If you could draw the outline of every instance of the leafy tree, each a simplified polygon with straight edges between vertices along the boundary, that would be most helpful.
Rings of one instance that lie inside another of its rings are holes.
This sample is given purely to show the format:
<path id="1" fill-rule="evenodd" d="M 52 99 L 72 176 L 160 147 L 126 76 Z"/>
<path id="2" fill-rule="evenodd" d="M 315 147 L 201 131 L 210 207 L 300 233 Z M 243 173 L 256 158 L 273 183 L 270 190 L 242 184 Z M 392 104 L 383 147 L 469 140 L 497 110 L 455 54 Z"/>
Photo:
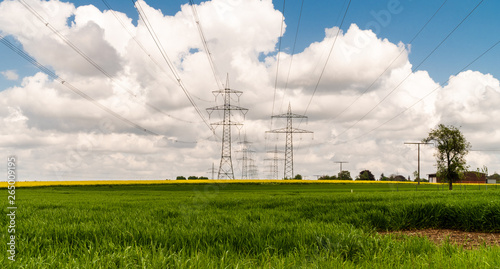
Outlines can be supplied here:
<path id="1" fill-rule="evenodd" d="M 209 178 L 207 177 L 201 176 L 197 179 L 204 179 L 204 180 Z"/>
<path id="2" fill-rule="evenodd" d="M 460 130 L 453 126 L 446 126 L 440 123 L 436 128 L 431 130 L 427 138 L 423 139 L 423 142 L 428 142 L 435 141 L 437 145 L 438 150 L 435 155 L 437 160 L 437 176 L 449 182 L 449 190 L 452 190 L 452 183 L 462 178 L 468 167 L 466 163 L 465 157 L 468 153 L 471 147 L 471 145 L 460 131 Z"/>
<path id="3" fill-rule="evenodd" d="M 176 180 L 185 180 L 187 179 L 183 176 L 178 176 L 177 175 Z"/>
<path id="4" fill-rule="evenodd" d="M 392 174 L 389 178 L 388 180 L 391 181 L 407 181 L 407 180 L 404 176 L 400 175 L 398 175 Z"/>
<path id="5" fill-rule="evenodd" d="M 495 173 L 487 178 L 492 179 L 496 179 L 497 181 L 497 183 L 500 179 L 500 175 L 496 172 Z"/>
<path id="6" fill-rule="evenodd" d="M 380 179 L 378 180 L 383 181 L 387 181 L 390 179 L 384 175 L 384 174 L 383 172 L 380 176 Z"/>
<path id="7" fill-rule="evenodd" d="M 195 176 L 194 176 L 190 176 L 189 175 L 188 180 L 195 180 L 199 178 Z"/>
<path id="8" fill-rule="evenodd" d="M 364 170 L 360 172 L 359 177 L 360 180 L 370 180 L 375 181 L 375 177 L 374 176 L 371 172 L 372 171 L 366 170 Z"/>
<path id="9" fill-rule="evenodd" d="M 333 175 L 332 176 L 326 175 L 322 175 L 324 176 L 321 176 L 317 179 L 320 180 L 337 180 L 337 176 Z"/>
<path id="10" fill-rule="evenodd" d="M 339 171 L 338 178 L 340 180 L 352 180 L 352 178 L 349 171 L 341 171 L 340 173 Z"/>
<path id="11" fill-rule="evenodd" d="M 295 175 L 294 179 L 298 180 L 302 180 L 302 176 L 300 174 L 296 174 L 298 175 Z"/>
<path id="12" fill-rule="evenodd" d="M 419 181 L 419 173 L 416 171 L 413 172 L 414 180 L 415 181 Z"/>

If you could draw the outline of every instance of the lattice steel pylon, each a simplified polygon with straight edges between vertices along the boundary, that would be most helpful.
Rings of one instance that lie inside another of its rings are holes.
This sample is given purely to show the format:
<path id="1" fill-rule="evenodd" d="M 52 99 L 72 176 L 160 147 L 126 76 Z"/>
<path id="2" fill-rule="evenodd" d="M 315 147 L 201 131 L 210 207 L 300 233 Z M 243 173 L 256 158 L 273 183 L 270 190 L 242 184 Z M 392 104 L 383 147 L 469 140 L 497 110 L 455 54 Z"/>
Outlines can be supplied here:
<path id="1" fill-rule="evenodd" d="M 278 179 L 279 177 L 279 168 L 278 170 L 279 164 L 278 166 L 279 160 L 283 160 L 284 159 L 280 159 L 278 155 L 279 153 L 283 153 L 282 151 L 278 151 L 277 146 L 278 145 L 275 145 L 275 149 L 272 151 L 267 151 L 267 153 L 273 153 L 273 158 L 269 158 L 264 160 L 271 161 L 272 161 L 271 169 L 270 170 L 272 179 Z"/>
<path id="2" fill-rule="evenodd" d="M 275 115 L 271 118 L 287 118 L 287 124 L 286 128 L 271 130 L 265 133 L 286 133 L 285 155 L 284 174 L 284 179 L 292 179 L 294 171 L 293 166 L 293 133 L 313 133 L 313 132 L 305 130 L 294 128 L 292 127 L 294 118 L 308 118 L 305 116 L 292 113 L 291 108 L 290 103 L 288 107 L 288 112 L 285 114 Z"/>
<path id="3" fill-rule="evenodd" d="M 241 179 L 249 179 L 249 161 L 250 163 L 254 160 L 250 158 L 249 158 L 248 154 L 252 152 L 254 152 L 253 151 L 249 149 L 249 145 L 253 143 L 248 141 L 247 142 L 246 136 L 245 134 L 244 139 L 245 140 L 237 143 L 241 145 L 241 150 L 238 151 L 242 153 L 242 158 L 238 159 L 243 161 L 242 162 L 242 175 Z"/>
<path id="4" fill-rule="evenodd" d="M 232 163 L 231 150 L 231 125 L 243 125 L 238 122 L 233 122 L 231 119 L 231 111 L 235 110 L 239 110 L 245 115 L 248 109 L 237 106 L 231 105 L 231 94 L 235 94 L 239 97 L 243 92 L 230 89 L 227 81 L 225 89 L 214 91 L 213 92 L 216 97 L 220 94 L 224 97 L 224 105 L 220 106 L 215 106 L 207 109 L 210 115 L 213 111 L 217 110 L 224 111 L 223 120 L 220 122 L 210 124 L 213 125 L 223 125 L 222 146 L 221 157 L 218 174 L 218 179 L 234 179 L 234 172 Z"/>

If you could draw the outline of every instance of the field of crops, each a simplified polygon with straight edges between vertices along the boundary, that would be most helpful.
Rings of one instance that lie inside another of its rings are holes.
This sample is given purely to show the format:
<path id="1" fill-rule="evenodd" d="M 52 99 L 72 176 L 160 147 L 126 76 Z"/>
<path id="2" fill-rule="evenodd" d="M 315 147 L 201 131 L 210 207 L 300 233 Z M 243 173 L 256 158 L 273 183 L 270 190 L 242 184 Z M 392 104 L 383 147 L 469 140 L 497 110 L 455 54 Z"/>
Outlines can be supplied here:
<path id="1" fill-rule="evenodd" d="M 18 188 L 16 193 L 18 236 L 16 262 L 7 261 L 7 254 L 0 255 L 0 268 L 500 268 L 500 247 L 485 244 L 475 249 L 465 249 L 448 241 L 437 245 L 425 238 L 390 235 L 382 235 L 376 232 L 431 228 L 443 228 L 466 231 L 500 232 L 500 189 L 471 186 L 456 186 L 454 191 L 447 191 L 435 185 L 423 184 L 417 188 L 415 184 L 360 184 L 348 183 L 326 184 L 255 184 L 177 184 L 86 186 L 61 186 Z M 8 241 L 6 233 L 1 233 L 0 243 L 5 247 Z M 4 217 L 1 222 L 2 227 L 8 227 L 8 220 Z M 2 213 L 8 214 L 5 200 Z"/>

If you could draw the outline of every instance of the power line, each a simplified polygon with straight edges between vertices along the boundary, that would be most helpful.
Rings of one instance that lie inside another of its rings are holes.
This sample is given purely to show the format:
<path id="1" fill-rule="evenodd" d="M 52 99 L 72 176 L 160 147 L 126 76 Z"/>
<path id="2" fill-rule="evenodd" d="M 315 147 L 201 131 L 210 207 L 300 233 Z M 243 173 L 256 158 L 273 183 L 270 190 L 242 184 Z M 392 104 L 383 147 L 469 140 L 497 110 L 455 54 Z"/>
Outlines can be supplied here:
<path id="1" fill-rule="evenodd" d="M 23 0 L 18 1 L 29 11 L 41 22 L 55 34 L 65 43 L 82 57 L 94 67 L 108 78 L 115 84 L 126 91 L 131 96 L 135 98 L 137 102 L 142 104 L 151 109 L 164 115 L 174 119 L 183 121 L 187 122 L 189 121 L 182 120 L 172 116 L 166 113 L 157 107 L 153 105 L 148 102 L 144 102 L 139 100 L 137 95 L 129 89 L 118 83 L 114 77 L 98 64 L 91 58 L 84 53 L 80 48 L 75 45 L 67 38 L 63 35 L 56 29 L 46 20 L 32 7 Z"/>
<path id="2" fill-rule="evenodd" d="M 156 66 L 166 74 L 167 74 L 166 70 L 156 61 L 146 49 L 144 46 L 134 35 L 126 26 L 122 19 L 117 15 L 115 11 L 111 6 L 106 0 L 102 0 L 102 1 L 120 24 L 122 27 L 136 43 L 141 49 L 150 59 Z M 148 104 L 150 103 L 146 103 L 146 105 L 155 110 L 173 119 L 189 123 L 199 123 L 185 120 L 171 115 L 164 112 L 151 105 Z M 172 81 L 176 82 L 172 77 L 168 76 Z M 195 98 L 196 98 L 203 101 L 202 99 L 195 96 Z"/>
<path id="3" fill-rule="evenodd" d="M 436 46 L 418 65 L 414 67 L 402 81 L 386 95 L 373 107 L 359 119 L 352 125 L 346 129 L 337 136 L 339 136 L 345 133 L 349 130 L 356 125 L 373 111 L 383 102 L 397 89 L 427 60 L 453 33 L 458 29 L 460 25 L 462 25 L 465 20 L 481 5 L 484 0 L 481 0 L 468 14 L 465 18 L 463 18 L 459 24 Z"/>
<path id="4" fill-rule="evenodd" d="M 347 7 L 342 18 L 342 20 L 339 27 L 336 35 L 326 60 L 319 77 L 314 89 L 314 90 L 303 114 L 305 116 L 307 113 L 309 107 L 317 90 L 321 80 L 323 76 L 327 66 L 332 53 L 339 35 L 344 22 L 351 3 L 351 0 L 349 0 Z M 300 127 L 300 124 L 302 121 L 299 124 Z"/>
<path id="5" fill-rule="evenodd" d="M 285 9 L 286 0 L 283 0 L 283 9 L 281 21 L 280 32 L 279 40 L 278 44 L 277 63 L 275 81 L 273 98 L 272 111 L 271 115 L 273 116 L 274 114 L 275 102 L 277 89 L 277 85 L 279 72 L 279 66 L 281 50 L 282 37 L 283 33 L 283 29 Z M 271 120 L 271 129 L 272 127 L 272 118 Z"/>
<path id="6" fill-rule="evenodd" d="M 52 71 L 48 68 L 41 64 L 32 57 L 25 52 L 14 45 L 0 34 L 0 41 L 9 48 L 38 68 L 43 72 L 69 89 L 80 96 L 106 112 L 116 118 L 120 120 L 133 127 L 145 132 L 145 133 L 157 136 L 161 136 L 154 132 L 147 129 L 142 126 L 131 121 L 103 105 L 62 78 L 57 75 Z"/>
<path id="7" fill-rule="evenodd" d="M 283 105 L 284 100 L 288 86 L 291 70 L 292 65 L 295 51 L 296 47 L 297 39 L 299 31 L 301 20 L 304 2 L 304 0 L 302 0 L 298 19 L 297 27 L 296 31 L 290 59 L 290 63 L 288 68 L 287 77 L 282 98 L 280 106 L 280 112 Z"/>
<path id="8" fill-rule="evenodd" d="M 410 106 L 405 109 L 390 119 L 381 124 L 367 132 L 363 134 L 345 142 L 340 143 L 338 144 L 342 144 L 347 143 L 360 138 L 378 129 L 384 125 L 390 122 L 406 112 L 422 101 L 442 87 L 440 85 L 433 90 L 428 93 Z M 499 40 L 485 51 L 478 56 L 459 71 L 454 74 L 454 76 L 456 76 L 460 73 L 462 72 L 481 58 L 500 43 L 500 40 Z M 448 83 L 451 78 L 448 78 L 443 84 L 443 85 Z"/>
<path id="9" fill-rule="evenodd" d="M 163 58 L 169 67 L 175 78 L 179 86 L 183 91 L 191 104 L 203 121 L 207 126 L 215 135 L 215 131 L 214 129 L 203 115 L 183 83 L 180 77 L 177 72 L 175 67 L 172 62 L 171 62 L 154 30 L 141 6 L 140 1 L 131 0 L 133 3 L 137 10 L 140 17 L 143 21 L 148 31 L 153 39 Z"/>
<path id="10" fill-rule="evenodd" d="M 219 78 L 216 66 L 211 53 L 208 46 L 198 14 L 194 3 L 193 0 L 190 0 L 190 4 L 193 14 L 198 30 L 201 39 L 212 70 L 215 79 L 219 89 L 223 89 L 222 83 Z"/>
<path id="11" fill-rule="evenodd" d="M 273 122 L 272 117 L 274 116 L 275 104 L 276 98 L 277 86 L 279 71 L 280 56 L 281 52 L 281 47 L 283 32 L 283 26 L 285 18 L 284 15 L 285 14 L 286 0 L 283 0 L 282 15 L 280 23 L 280 33 L 278 41 L 278 47 L 276 73 L 274 86 L 273 99 L 271 114 L 270 127 L 270 129 L 273 129 Z M 265 148 L 267 148 L 267 141 L 266 139 Z"/>
<path id="12" fill-rule="evenodd" d="M 368 90 L 372 88 L 372 87 L 389 69 L 401 56 L 405 50 L 406 49 L 404 49 L 400 51 L 400 52 L 385 69 L 364 91 L 353 101 L 343 110 L 338 114 L 331 119 L 334 120 L 340 116 L 346 111 L 364 95 Z M 413 37 L 408 43 L 408 44 L 412 44 L 414 40 L 415 40 L 431 21 L 437 14 L 441 9 L 447 1 L 448 0 L 445 0 L 441 5 L 428 20 Z"/>

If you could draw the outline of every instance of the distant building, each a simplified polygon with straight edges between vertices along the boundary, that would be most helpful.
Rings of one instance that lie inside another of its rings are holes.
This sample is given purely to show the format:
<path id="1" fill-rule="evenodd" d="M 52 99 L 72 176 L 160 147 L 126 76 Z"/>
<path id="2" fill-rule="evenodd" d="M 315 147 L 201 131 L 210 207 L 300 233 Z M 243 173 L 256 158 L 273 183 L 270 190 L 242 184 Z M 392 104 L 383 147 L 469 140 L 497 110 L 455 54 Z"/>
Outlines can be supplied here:
<path id="1" fill-rule="evenodd" d="M 435 173 L 433 174 L 428 174 L 428 177 L 429 183 L 437 183 L 437 174 Z"/>
<path id="2" fill-rule="evenodd" d="M 487 175 L 484 173 L 468 171 L 469 172 L 465 172 L 465 178 L 461 180 L 455 181 L 455 183 L 473 183 L 484 184 L 488 183 L 486 177 Z M 445 181 L 440 178 L 438 178 L 436 173 L 432 174 L 428 174 L 429 183 L 445 183 Z"/>

